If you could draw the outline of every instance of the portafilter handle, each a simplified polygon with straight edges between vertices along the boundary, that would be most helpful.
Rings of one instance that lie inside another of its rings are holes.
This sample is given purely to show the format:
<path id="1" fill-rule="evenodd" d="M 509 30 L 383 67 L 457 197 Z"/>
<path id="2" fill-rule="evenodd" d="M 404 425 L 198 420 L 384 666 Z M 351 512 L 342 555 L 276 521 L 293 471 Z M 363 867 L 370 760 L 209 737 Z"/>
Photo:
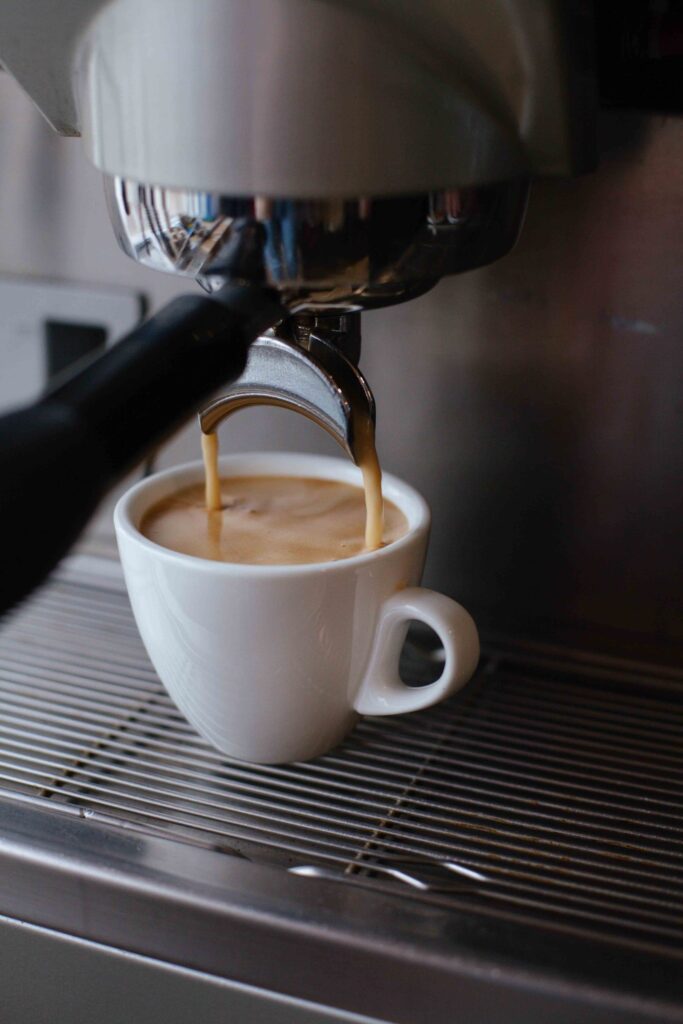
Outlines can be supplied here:
<path id="1" fill-rule="evenodd" d="M 175 431 L 220 384 L 237 378 L 244 367 L 249 345 L 268 325 L 280 321 L 284 312 L 275 294 L 258 286 L 233 286 L 210 299 L 192 295 L 176 298 L 96 359 L 77 366 L 69 377 L 60 379 L 38 403 L 0 416 L 0 614 L 18 601 L 48 573 L 73 542 L 108 489 L 154 447 Z"/>
<path id="2" fill-rule="evenodd" d="M 200 427 L 205 434 L 213 433 L 224 419 L 239 409 L 250 405 L 269 405 L 283 407 L 302 414 L 326 430 L 340 445 L 357 465 L 361 464 L 369 442 L 374 443 L 375 404 L 371 390 L 361 372 L 333 342 L 311 334 L 302 342 L 281 337 L 270 331 L 257 338 L 250 348 L 244 370 L 223 395 L 206 406 L 199 415 Z"/>

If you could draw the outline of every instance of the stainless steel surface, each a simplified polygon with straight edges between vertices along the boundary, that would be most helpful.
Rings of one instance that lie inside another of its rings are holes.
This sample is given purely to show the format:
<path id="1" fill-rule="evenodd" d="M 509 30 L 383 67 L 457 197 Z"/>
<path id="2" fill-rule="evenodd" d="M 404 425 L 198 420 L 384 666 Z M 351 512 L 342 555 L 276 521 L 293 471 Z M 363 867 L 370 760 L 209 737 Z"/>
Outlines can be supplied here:
<path id="1" fill-rule="evenodd" d="M 104 180 L 108 206 L 115 233 L 123 251 L 146 266 L 198 279 L 209 292 L 230 283 L 265 283 L 279 292 L 284 304 L 294 311 L 311 309 L 352 310 L 390 305 L 426 292 L 443 275 L 471 269 L 497 259 L 510 249 L 517 237 L 526 206 L 527 186 L 524 180 L 390 198 L 373 197 L 326 200 L 231 197 L 183 189 L 158 187 L 110 176 Z"/>
<path id="2" fill-rule="evenodd" d="M 372 383 L 378 410 L 378 452 L 386 467 L 418 486 L 431 505 L 434 523 L 424 582 L 436 589 L 445 589 L 472 610 L 478 623 L 538 636 L 566 633 L 574 643 L 596 628 L 615 650 L 639 639 L 661 653 L 667 641 L 683 639 L 681 580 L 683 565 L 683 412 L 680 383 L 683 378 L 683 307 L 680 300 L 683 259 L 683 182 L 672 170 L 683 163 L 683 120 L 610 113 L 601 122 L 602 159 L 597 173 L 571 182 L 535 184 L 524 229 L 514 253 L 487 269 L 441 282 L 432 293 L 402 307 L 364 315 L 363 370 Z"/>
<path id="3" fill-rule="evenodd" d="M 310 334 L 306 340 L 307 349 L 293 341 L 284 340 L 270 333 L 259 337 L 251 347 L 243 374 L 218 398 L 213 400 L 199 415 L 200 428 L 205 433 L 213 433 L 223 421 L 239 409 L 254 405 L 274 405 L 300 413 L 327 431 L 357 464 L 367 451 L 368 440 L 374 437 L 375 406 L 373 396 L 362 374 L 342 353 L 336 345 Z"/>
<path id="4" fill-rule="evenodd" d="M 10 969 L 22 951 L 31 967 L 28 992 L 19 997 L 20 1007 L 49 996 L 56 980 L 49 967 L 65 960 L 65 950 L 91 953 L 93 942 L 102 955 L 94 965 L 81 955 L 77 991 L 108 994 L 112 964 L 126 960 L 132 999 L 136 994 L 135 955 L 166 969 L 156 1016 L 171 1019 L 189 970 L 202 984 L 198 1010 L 210 1006 L 215 981 L 227 980 L 233 990 L 260 990 L 272 1006 L 312 1004 L 332 1017 L 355 1013 L 399 1024 L 453 1024 L 453 1006 L 468 1024 L 522 1024 L 531 1020 L 551 1020 L 557 1024 L 638 1024 L 682 1020 L 679 962 L 668 961 L 644 949 L 615 951 L 585 937 L 546 933 L 498 914 L 487 917 L 461 905 L 454 914 L 423 900 L 402 899 L 378 886 L 340 888 L 324 880 L 299 879 L 282 870 L 147 834 L 133 833 L 0 797 L 0 906 L 11 923 L 3 966 Z M 51 992 L 50 1008 L 59 1006 L 62 978 L 58 975 L 60 995 Z M 17 982 L 11 977 L 2 991 L 13 995 Z"/>
<path id="5" fill-rule="evenodd" d="M 371 874 L 381 881 L 386 879 L 397 881 L 423 893 L 445 893 L 472 890 L 472 882 L 488 882 L 487 877 L 458 863 L 441 858 L 414 855 L 388 857 L 388 864 L 377 866 Z M 291 873 L 301 877 L 351 882 L 371 890 L 374 888 L 374 881 L 358 876 L 349 877 L 340 871 L 314 865 L 299 865 L 288 869 Z"/>
<path id="6" fill-rule="evenodd" d="M 675 777 L 683 756 L 683 674 L 673 670 L 534 648 L 492 647 L 475 683 L 446 705 L 405 719 L 365 720 L 349 743 L 315 762 L 272 768 L 227 761 L 201 741 L 173 708 L 148 664 L 114 570 L 87 561 L 59 577 L 7 621 L 0 638 L 0 913 L 194 969 L 353 1012 L 411 1024 L 416 1020 L 450 1021 L 454 998 L 472 1021 L 545 1019 L 595 1021 L 683 1020 L 681 972 L 683 881 L 683 805 Z M 403 669 L 413 680 L 434 670 L 429 658 L 413 649 Z"/>
<path id="7" fill-rule="evenodd" d="M 98 1024 L 187 1024 L 200 1021 L 234 1021 L 238 1024 L 353 1024 L 382 1024 L 374 1018 L 338 1011 L 156 960 L 0 916 L 0 1010 L 3 1022 L 15 1024 Z M 26 964 L 31 964 L 30 985 L 26 977 Z"/>

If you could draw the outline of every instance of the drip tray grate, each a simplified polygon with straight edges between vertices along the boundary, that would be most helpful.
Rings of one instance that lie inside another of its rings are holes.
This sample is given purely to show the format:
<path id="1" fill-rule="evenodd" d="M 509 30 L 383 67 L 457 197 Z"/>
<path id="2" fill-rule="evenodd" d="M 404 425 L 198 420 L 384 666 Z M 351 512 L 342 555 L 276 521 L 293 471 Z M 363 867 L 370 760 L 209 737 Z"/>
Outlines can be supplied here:
<path id="1" fill-rule="evenodd" d="M 497 908 L 538 921 L 680 953 L 683 924 L 683 677 L 670 670 L 639 671 L 632 665 L 521 652 L 490 652 L 474 682 L 448 703 L 406 718 L 366 719 L 343 747 L 313 762 L 271 768 L 227 761 L 202 741 L 174 708 L 147 660 L 125 595 L 116 587 L 57 578 L 6 620 L 0 635 L 0 792 L 86 817 L 284 866 L 304 874 L 342 874 L 364 884 L 412 885 L 418 897 Z M 414 653 L 412 671 L 428 661 Z"/>

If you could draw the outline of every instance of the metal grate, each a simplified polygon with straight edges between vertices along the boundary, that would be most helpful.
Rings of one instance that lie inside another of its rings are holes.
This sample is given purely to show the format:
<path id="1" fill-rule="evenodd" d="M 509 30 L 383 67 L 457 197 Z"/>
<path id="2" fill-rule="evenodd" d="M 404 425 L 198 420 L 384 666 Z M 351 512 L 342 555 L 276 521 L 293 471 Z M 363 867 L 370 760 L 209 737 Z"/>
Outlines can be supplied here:
<path id="1" fill-rule="evenodd" d="M 493 652 L 471 685 L 449 703 L 409 717 L 365 720 L 342 748 L 311 763 L 266 768 L 227 761 L 198 738 L 167 698 L 146 658 L 126 598 L 118 589 L 57 579 L 6 621 L 0 636 L 0 791 L 87 817 L 140 829 L 310 873 L 336 872 L 370 885 L 402 878 L 430 889 L 423 897 L 460 905 L 500 908 L 539 921 L 680 953 L 683 931 L 683 675 L 612 663 Z M 452 872 L 435 866 L 448 861 Z"/>

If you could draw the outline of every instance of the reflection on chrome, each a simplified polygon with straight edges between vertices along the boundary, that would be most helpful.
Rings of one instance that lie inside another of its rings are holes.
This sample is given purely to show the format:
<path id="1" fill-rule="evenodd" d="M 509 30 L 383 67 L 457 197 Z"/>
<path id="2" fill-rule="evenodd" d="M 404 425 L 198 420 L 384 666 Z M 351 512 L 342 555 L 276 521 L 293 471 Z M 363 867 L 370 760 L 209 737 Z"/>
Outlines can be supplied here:
<path id="1" fill-rule="evenodd" d="M 234 197 L 143 184 L 116 177 L 105 178 L 108 207 L 119 244 L 128 255 L 148 267 L 197 279 L 210 292 L 231 281 L 267 284 L 278 290 L 291 310 L 319 309 L 352 310 L 392 304 L 425 292 L 443 275 L 479 266 L 501 256 L 515 241 L 525 209 L 527 186 L 523 181 L 410 196 L 320 200 L 279 199 L 270 197 Z"/>

